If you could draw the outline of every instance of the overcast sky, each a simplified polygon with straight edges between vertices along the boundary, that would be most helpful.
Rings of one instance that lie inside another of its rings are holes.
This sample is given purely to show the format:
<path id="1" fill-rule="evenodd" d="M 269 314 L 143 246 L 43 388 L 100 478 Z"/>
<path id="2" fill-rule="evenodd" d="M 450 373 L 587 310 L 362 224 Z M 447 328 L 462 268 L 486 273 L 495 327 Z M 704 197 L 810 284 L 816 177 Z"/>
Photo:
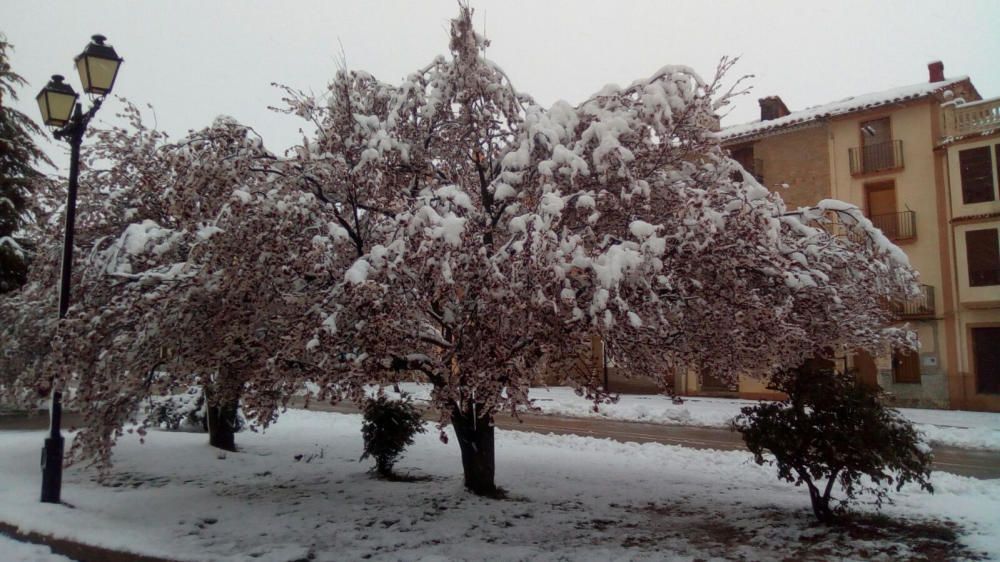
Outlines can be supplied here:
<path id="1" fill-rule="evenodd" d="M 517 88 L 547 106 L 559 99 L 578 103 L 608 83 L 626 84 L 667 64 L 687 64 L 709 79 L 721 55 L 742 56 L 731 78 L 752 73 L 753 92 L 741 98 L 723 123 L 732 125 L 758 118 L 757 98 L 779 94 L 792 111 L 857 94 L 926 81 L 928 61 L 942 59 L 947 77 L 969 75 L 983 97 L 1000 97 L 1000 0 L 906 1 L 584 1 L 472 0 L 477 26 L 493 42 L 486 55 L 502 66 Z M 94 33 L 102 33 L 125 59 L 114 93 L 155 106 L 157 125 L 175 137 L 209 124 L 216 115 L 228 114 L 260 131 L 270 149 L 279 151 L 296 142 L 301 124 L 295 117 L 273 114 L 266 107 L 280 104 L 280 92 L 270 85 L 273 81 L 320 94 L 335 71 L 342 46 L 349 68 L 366 70 L 392 84 L 447 50 L 448 20 L 458 12 L 455 0 L 339 1 L 298 1 L 177 0 L 152 2 L 1 0 L 0 29 L 15 47 L 10 63 L 31 85 L 20 93 L 19 109 L 36 118 L 34 95 L 54 72 L 64 74 L 79 89 L 72 61 Z M 107 122 L 120 104 L 108 102 L 100 116 Z"/>

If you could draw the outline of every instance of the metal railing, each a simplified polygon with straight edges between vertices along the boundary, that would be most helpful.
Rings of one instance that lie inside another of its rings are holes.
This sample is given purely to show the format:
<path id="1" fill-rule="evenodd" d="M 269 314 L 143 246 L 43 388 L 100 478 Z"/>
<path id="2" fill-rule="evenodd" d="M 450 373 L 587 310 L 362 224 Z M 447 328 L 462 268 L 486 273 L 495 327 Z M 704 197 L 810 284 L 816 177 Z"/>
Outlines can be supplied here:
<path id="1" fill-rule="evenodd" d="M 866 145 L 849 149 L 850 170 L 852 175 L 857 175 L 902 168 L 903 163 L 902 140 L 893 140 L 880 143 Z"/>
<path id="2" fill-rule="evenodd" d="M 858 231 L 850 226 L 838 221 L 833 221 L 829 222 L 816 224 L 811 224 L 811 226 L 822 228 L 828 232 L 832 237 L 846 239 L 858 244 L 865 244 L 868 240 L 868 236 L 863 232 Z"/>
<path id="3" fill-rule="evenodd" d="M 888 239 L 895 241 L 911 239 L 916 237 L 915 211 L 910 210 L 901 212 L 877 215 L 869 217 L 875 227 L 879 228 Z"/>
<path id="4" fill-rule="evenodd" d="M 942 107 L 943 135 L 947 137 L 958 137 L 974 133 L 1000 128 L 1000 97 L 966 103 L 953 103 Z"/>
<path id="5" fill-rule="evenodd" d="M 935 298 L 934 287 L 922 284 L 920 287 L 921 292 L 920 296 L 901 302 L 897 301 L 892 303 L 892 308 L 896 315 L 902 318 L 909 318 L 934 316 L 935 312 Z"/>

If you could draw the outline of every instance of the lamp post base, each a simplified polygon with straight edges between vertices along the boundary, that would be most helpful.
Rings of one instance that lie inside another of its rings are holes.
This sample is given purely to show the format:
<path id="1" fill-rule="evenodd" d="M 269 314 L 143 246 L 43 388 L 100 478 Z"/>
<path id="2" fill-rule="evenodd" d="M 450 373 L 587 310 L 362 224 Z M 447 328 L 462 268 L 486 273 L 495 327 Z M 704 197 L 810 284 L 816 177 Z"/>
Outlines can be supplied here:
<path id="1" fill-rule="evenodd" d="M 60 436 L 46 438 L 42 452 L 42 480 L 41 501 L 45 503 L 60 503 L 62 467 L 64 448 L 64 438 Z"/>

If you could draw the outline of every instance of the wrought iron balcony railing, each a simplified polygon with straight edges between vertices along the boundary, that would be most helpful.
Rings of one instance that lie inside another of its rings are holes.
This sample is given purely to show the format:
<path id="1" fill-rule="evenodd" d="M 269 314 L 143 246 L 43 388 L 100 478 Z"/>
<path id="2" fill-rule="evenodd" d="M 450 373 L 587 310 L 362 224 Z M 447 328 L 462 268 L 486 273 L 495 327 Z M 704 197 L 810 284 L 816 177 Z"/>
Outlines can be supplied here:
<path id="1" fill-rule="evenodd" d="M 902 140 L 894 140 L 880 143 L 866 145 L 849 149 L 850 170 L 852 175 L 859 175 L 888 170 L 903 168 Z"/>
<path id="2" fill-rule="evenodd" d="M 892 303 L 892 310 L 901 318 L 910 318 L 933 317 L 935 313 L 935 298 L 934 287 L 927 285 L 920 285 L 921 293 L 918 297 L 902 302 L 896 302 Z"/>
<path id="3" fill-rule="evenodd" d="M 869 217 L 875 227 L 879 228 L 888 239 L 895 241 L 908 240 L 916 237 L 915 211 L 908 210 L 902 212 L 886 214 L 876 215 Z"/>

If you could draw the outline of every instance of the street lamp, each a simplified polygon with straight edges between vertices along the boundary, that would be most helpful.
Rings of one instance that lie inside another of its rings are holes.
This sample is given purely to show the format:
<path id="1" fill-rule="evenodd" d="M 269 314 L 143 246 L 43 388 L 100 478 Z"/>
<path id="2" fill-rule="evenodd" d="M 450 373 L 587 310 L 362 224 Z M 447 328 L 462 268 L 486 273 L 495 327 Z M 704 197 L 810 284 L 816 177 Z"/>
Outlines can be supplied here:
<path id="1" fill-rule="evenodd" d="M 106 38 L 102 35 L 94 35 L 82 53 L 74 59 L 85 92 L 93 96 L 91 108 L 84 114 L 77 93 L 56 74 L 36 97 L 45 125 L 54 128 L 53 135 L 56 139 L 65 140 L 71 145 L 71 155 L 67 199 L 59 300 L 59 319 L 65 318 L 69 303 L 76 201 L 78 182 L 80 147 L 88 124 L 101 106 L 104 98 L 112 89 L 122 60 L 111 46 L 105 44 Z M 50 410 L 50 432 L 42 451 L 42 481 L 41 502 L 60 503 L 64 440 L 61 434 L 61 393 L 54 385 Z"/>
<path id="2" fill-rule="evenodd" d="M 51 80 L 36 97 L 45 125 L 52 127 L 64 127 L 69 123 L 79 95 L 73 90 L 71 86 L 63 82 L 64 77 L 60 75 L 53 75 Z"/>

